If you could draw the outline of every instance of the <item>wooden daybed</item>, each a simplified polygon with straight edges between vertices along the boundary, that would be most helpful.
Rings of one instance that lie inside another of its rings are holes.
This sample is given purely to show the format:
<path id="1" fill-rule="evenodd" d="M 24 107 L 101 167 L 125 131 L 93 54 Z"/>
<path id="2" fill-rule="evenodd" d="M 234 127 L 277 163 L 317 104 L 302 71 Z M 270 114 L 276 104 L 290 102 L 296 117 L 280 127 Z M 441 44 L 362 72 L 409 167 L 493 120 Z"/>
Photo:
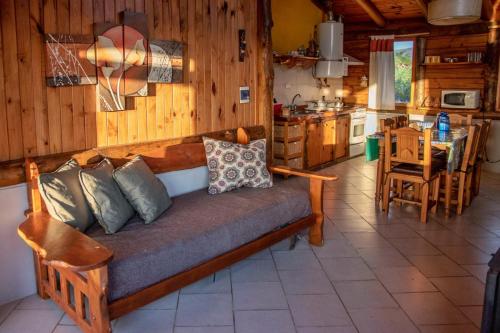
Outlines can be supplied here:
<path id="1" fill-rule="evenodd" d="M 104 156 L 109 158 L 116 167 L 123 164 L 138 154 L 142 155 L 148 165 L 157 174 L 166 172 L 193 168 L 206 165 L 206 161 L 201 135 L 182 139 L 157 142 L 146 144 L 114 147 L 26 160 L 26 169 L 31 209 L 27 212 L 27 220 L 18 227 L 18 235 L 33 249 L 36 273 L 37 290 L 40 297 L 45 299 L 50 298 L 62 308 L 84 332 L 111 332 L 110 321 L 128 313 L 239 261 L 280 241 L 295 235 L 302 230 L 309 227 L 309 242 L 317 246 L 323 245 L 323 207 L 322 203 L 323 181 L 336 181 L 337 177 L 283 167 L 269 167 L 270 171 L 276 174 L 299 176 L 309 178 L 310 215 L 267 233 L 253 240 L 187 270 L 169 277 L 124 297 L 111 301 L 109 297 L 109 288 L 108 269 L 113 260 L 113 252 L 97 241 L 65 224 L 51 218 L 45 208 L 37 188 L 37 178 L 40 173 L 52 171 L 71 157 L 77 160 L 82 167 L 90 166 L 101 160 Z M 265 137 L 264 127 L 258 127 L 211 133 L 206 135 L 214 138 L 245 143 L 249 141 Z"/>

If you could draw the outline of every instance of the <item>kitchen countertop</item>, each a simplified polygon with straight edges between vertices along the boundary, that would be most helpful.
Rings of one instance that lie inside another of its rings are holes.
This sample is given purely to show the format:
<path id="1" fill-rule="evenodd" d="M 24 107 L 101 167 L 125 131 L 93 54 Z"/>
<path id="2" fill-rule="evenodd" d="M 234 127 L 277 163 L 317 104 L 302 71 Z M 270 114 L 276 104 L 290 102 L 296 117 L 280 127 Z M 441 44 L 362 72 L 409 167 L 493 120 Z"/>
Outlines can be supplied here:
<path id="1" fill-rule="evenodd" d="M 351 105 L 347 105 L 342 108 L 336 109 L 332 112 L 331 109 L 325 109 L 325 111 L 312 112 L 308 112 L 303 108 L 298 108 L 303 110 L 301 111 L 292 113 L 289 117 L 277 116 L 276 114 L 274 117 L 275 121 L 286 121 L 290 122 L 297 121 L 307 121 L 328 120 L 335 119 L 339 117 L 346 116 L 356 111 L 361 106 Z"/>

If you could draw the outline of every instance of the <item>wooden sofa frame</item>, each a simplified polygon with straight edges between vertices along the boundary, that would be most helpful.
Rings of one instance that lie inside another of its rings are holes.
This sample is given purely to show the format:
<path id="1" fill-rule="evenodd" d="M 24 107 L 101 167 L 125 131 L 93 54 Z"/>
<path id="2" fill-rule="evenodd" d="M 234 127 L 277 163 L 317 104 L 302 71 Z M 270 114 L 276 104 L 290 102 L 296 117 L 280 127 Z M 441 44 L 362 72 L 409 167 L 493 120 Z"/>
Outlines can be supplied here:
<path id="1" fill-rule="evenodd" d="M 83 167 L 91 166 L 106 156 L 117 166 L 123 164 L 137 154 L 141 155 L 155 173 L 186 169 L 206 165 L 206 161 L 201 136 L 195 136 L 182 139 L 163 141 L 139 145 L 121 146 L 26 160 L 26 169 L 31 209 L 27 213 L 27 219 L 18 227 L 18 235 L 33 249 L 38 296 L 44 299 L 50 298 L 62 308 L 84 332 L 102 333 L 111 331 L 111 321 L 151 302 L 214 273 L 295 234 L 309 226 L 309 240 L 312 245 L 323 246 L 323 182 L 337 180 L 337 177 L 283 167 L 268 167 L 273 174 L 293 175 L 310 178 L 310 197 L 313 214 L 294 223 L 272 232 L 188 270 L 168 278 L 135 293 L 112 302 L 108 301 L 108 263 L 113 259 L 113 253 L 104 246 L 82 233 L 65 224 L 51 218 L 46 211 L 38 190 L 37 180 L 40 173 L 52 171 L 71 157 L 76 159 Z M 210 137 L 243 143 L 266 136 L 262 126 L 245 129 L 209 133 Z"/>

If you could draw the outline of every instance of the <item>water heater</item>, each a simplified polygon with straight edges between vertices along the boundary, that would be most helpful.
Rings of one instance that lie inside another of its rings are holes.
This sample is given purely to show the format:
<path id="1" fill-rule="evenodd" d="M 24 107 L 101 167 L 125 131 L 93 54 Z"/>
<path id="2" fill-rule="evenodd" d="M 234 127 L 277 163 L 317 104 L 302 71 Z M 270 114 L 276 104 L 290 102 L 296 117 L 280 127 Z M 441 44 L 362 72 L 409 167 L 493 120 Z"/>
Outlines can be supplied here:
<path id="1" fill-rule="evenodd" d="M 347 64 L 345 61 L 343 51 L 343 45 L 344 27 L 343 23 L 332 20 L 319 24 L 318 31 L 320 58 L 316 66 L 316 77 L 321 78 L 338 78 L 344 76 Z"/>

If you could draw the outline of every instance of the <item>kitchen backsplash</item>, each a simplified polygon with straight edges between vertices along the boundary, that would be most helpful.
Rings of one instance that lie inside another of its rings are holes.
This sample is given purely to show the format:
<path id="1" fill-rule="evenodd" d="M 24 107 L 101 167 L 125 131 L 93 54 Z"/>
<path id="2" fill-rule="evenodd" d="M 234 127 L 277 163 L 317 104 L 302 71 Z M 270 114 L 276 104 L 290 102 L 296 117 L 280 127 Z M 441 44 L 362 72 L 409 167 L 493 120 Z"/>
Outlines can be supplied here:
<path id="1" fill-rule="evenodd" d="M 304 101 L 313 100 L 317 100 L 324 96 L 325 96 L 327 100 L 332 100 L 336 97 L 342 97 L 343 86 L 343 82 L 342 78 L 336 79 L 328 79 L 328 84 L 330 87 L 320 89 L 318 86 L 318 82 L 312 75 L 312 69 L 293 68 L 289 70 L 286 66 L 275 64 L 274 67 L 275 74 L 274 87 L 274 97 L 278 103 L 287 104 L 291 103 L 294 95 L 301 94 L 303 98 L 296 98 L 296 104 L 305 104 Z"/>

